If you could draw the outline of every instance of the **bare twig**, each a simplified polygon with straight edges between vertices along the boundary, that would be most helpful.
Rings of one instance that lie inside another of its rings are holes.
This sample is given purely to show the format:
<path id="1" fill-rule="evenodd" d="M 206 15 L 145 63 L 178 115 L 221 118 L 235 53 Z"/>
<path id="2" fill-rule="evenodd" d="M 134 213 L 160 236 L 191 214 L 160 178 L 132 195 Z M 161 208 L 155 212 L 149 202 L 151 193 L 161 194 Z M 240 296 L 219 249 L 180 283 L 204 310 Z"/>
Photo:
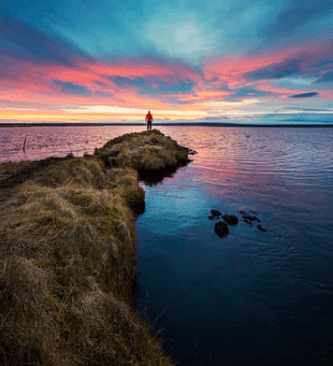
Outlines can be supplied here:
<path id="1" fill-rule="evenodd" d="M 25 154 L 26 143 L 27 138 L 27 136 L 24 141 L 24 143 L 22 149 Z"/>

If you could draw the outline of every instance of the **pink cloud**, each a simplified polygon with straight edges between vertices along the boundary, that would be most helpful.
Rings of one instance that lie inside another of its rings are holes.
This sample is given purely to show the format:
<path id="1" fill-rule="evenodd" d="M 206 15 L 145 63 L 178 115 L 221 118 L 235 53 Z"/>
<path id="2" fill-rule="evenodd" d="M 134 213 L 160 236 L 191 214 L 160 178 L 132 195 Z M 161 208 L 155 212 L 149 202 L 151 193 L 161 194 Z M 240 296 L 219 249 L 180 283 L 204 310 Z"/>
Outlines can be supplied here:
<path id="1" fill-rule="evenodd" d="M 285 49 L 271 49 L 259 54 L 251 55 L 234 55 L 206 61 L 204 65 L 204 73 L 205 79 L 211 79 L 229 87 L 232 89 L 240 85 L 246 85 L 253 81 L 251 75 L 257 75 L 257 79 L 264 80 L 269 80 L 274 79 L 274 73 L 277 78 L 283 76 L 283 72 L 287 73 L 292 66 L 296 67 L 303 76 L 309 76 L 322 73 L 317 65 L 321 61 L 333 57 L 333 41 L 325 41 L 327 42 L 305 44 Z M 262 70 L 262 76 L 259 75 Z"/>
<path id="2" fill-rule="evenodd" d="M 162 80 L 167 84 L 171 85 L 187 78 L 197 79 L 200 77 L 197 71 L 180 63 L 167 62 L 163 63 L 150 61 L 146 63 L 127 60 L 113 64 L 109 63 L 95 62 L 83 63 L 77 62 L 75 68 L 63 65 L 50 65 L 2 56 L 7 65 L 4 75 L 0 81 L 0 88 L 4 99 L 24 101 L 38 100 L 43 103 L 67 103 L 76 104 L 85 103 L 89 100 L 97 104 L 103 103 L 107 100 L 121 102 L 129 99 L 137 103 L 142 102 L 143 97 L 138 94 L 134 87 L 118 87 L 111 78 L 118 77 L 124 77 L 130 79 L 141 78 L 148 79 L 156 77 L 150 81 L 153 88 L 155 79 Z M 158 97 L 145 96 L 143 100 L 153 102 L 157 106 L 165 103 L 158 102 Z M 70 96 L 62 92 L 67 85 Z M 86 91 L 85 95 L 78 95 L 80 90 Z M 70 93 L 70 86 L 75 92 Z"/>
<path id="3" fill-rule="evenodd" d="M 125 107 L 164 110 L 173 109 L 198 111 L 213 105 L 222 110 L 241 108 L 247 103 L 235 103 L 257 98 L 264 99 L 279 99 L 283 102 L 292 103 L 286 100 L 290 95 L 304 93 L 304 88 L 291 88 L 278 86 L 276 81 L 294 74 L 304 78 L 320 76 L 325 72 L 320 63 L 333 57 L 333 41 L 301 45 L 281 50 L 272 49 L 260 54 L 244 55 L 234 55 L 206 61 L 202 66 L 202 73 L 183 63 L 169 60 L 161 61 L 148 60 L 144 61 L 125 60 L 113 62 L 106 62 L 86 60 L 72 62 L 72 66 L 61 64 L 51 64 L 14 58 L 6 55 L 0 55 L 0 65 L 7 65 L 0 70 L 0 90 L 2 100 L 22 103 L 26 102 L 38 104 L 41 110 L 61 111 L 62 105 L 110 105 Z M 321 84 L 317 83 L 308 91 L 318 91 L 318 97 L 333 101 L 333 93 Z M 185 81 L 189 81 L 190 89 L 171 89 Z M 117 79 L 123 78 L 126 82 L 117 84 Z M 327 67 L 332 66 L 327 62 Z"/>

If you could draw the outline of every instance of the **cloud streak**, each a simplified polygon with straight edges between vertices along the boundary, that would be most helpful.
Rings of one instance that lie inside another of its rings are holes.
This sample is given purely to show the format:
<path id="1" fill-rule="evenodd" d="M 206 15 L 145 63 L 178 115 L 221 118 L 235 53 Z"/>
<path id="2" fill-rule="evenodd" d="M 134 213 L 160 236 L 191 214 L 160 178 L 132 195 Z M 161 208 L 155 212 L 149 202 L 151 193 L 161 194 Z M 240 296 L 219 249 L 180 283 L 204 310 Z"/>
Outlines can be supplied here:
<path id="1" fill-rule="evenodd" d="M 297 94 L 289 96 L 289 98 L 308 98 L 317 96 L 320 93 L 316 92 L 307 92 L 309 93 L 305 93 Z"/>
<path id="2" fill-rule="evenodd" d="M 87 116 L 91 119 L 116 118 L 116 109 L 121 120 L 140 118 L 139 111 L 154 109 L 160 119 L 233 118 L 284 113 L 305 103 L 315 113 L 333 108 L 332 82 L 333 78 L 333 42 L 326 31 L 321 31 L 333 9 L 331 2 L 306 0 L 301 3 L 294 1 L 277 1 L 273 9 L 270 2 L 263 0 L 249 3 L 239 0 L 221 2 L 212 0 L 208 3 L 181 1 L 158 4 L 145 1 L 112 4 L 103 0 L 98 0 L 94 6 L 86 3 L 77 6 L 76 13 L 70 10 L 74 3 L 70 0 L 67 5 L 46 0 L 44 14 L 35 0 L 28 6 L 20 0 L 0 6 L 0 119 L 10 116 L 37 117 L 35 109 L 45 116 L 49 113 L 62 120 Z M 309 24 L 317 26 L 310 36 L 306 30 Z M 291 12 L 297 8 L 298 12 L 293 22 Z"/>

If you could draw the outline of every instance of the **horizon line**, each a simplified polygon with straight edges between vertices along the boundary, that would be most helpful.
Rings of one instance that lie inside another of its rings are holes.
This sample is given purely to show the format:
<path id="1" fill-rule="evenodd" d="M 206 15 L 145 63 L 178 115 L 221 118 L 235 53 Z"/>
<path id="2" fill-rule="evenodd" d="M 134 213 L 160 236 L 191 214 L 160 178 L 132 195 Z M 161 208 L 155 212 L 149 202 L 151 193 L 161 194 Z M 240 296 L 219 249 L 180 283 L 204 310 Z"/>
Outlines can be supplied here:
<path id="1" fill-rule="evenodd" d="M 333 127 L 333 122 L 323 123 L 316 123 L 312 122 L 306 123 L 279 123 L 263 124 L 253 123 L 249 124 L 243 123 L 213 122 L 170 122 L 166 123 L 154 123 L 153 126 L 193 126 L 226 127 Z M 0 127 L 41 127 L 45 126 L 45 127 L 78 126 L 146 126 L 146 123 L 142 122 L 74 122 L 25 122 L 1 123 L 0 121 Z"/>

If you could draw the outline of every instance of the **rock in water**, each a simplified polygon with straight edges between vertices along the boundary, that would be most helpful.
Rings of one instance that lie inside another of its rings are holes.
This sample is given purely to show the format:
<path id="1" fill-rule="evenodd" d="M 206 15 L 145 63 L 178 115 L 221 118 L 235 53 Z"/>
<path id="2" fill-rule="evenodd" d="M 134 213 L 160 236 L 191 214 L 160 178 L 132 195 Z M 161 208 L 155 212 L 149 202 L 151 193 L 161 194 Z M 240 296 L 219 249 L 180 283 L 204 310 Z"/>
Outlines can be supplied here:
<path id="1" fill-rule="evenodd" d="M 257 220 L 255 221 L 261 222 L 261 221 L 258 217 L 249 215 L 242 215 L 242 218 L 252 221 Z"/>
<path id="2" fill-rule="evenodd" d="M 261 227 L 263 226 L 259 224 L 258 226 L 257 224 L 257 228 L 262 231 L 264 232 L 267 230 L 263 227 Z"/>
<path id="3" fill-rule="evenodd" d="M 221 237 L 222 237 L 226 236 L 229 232 L 228 226 L 226 222 L 222 221 L 217 221 L 214 226 L 215 232 Z"/>
<path id="4" fill-rule="evenodd" d="M 234 215 L 230 215 L 226 214 L 222 216 L 222 217 L 227 224 L 232 225 L 236 225 L 238 222 L 238 218 Z"/>
<path id="5" fill-rule="evenodd" d="M 219 216 L 223 214 L 221 212 L 217 210 L 212 209 L 210 210 L 212 215 L 215 216 Z"/>

